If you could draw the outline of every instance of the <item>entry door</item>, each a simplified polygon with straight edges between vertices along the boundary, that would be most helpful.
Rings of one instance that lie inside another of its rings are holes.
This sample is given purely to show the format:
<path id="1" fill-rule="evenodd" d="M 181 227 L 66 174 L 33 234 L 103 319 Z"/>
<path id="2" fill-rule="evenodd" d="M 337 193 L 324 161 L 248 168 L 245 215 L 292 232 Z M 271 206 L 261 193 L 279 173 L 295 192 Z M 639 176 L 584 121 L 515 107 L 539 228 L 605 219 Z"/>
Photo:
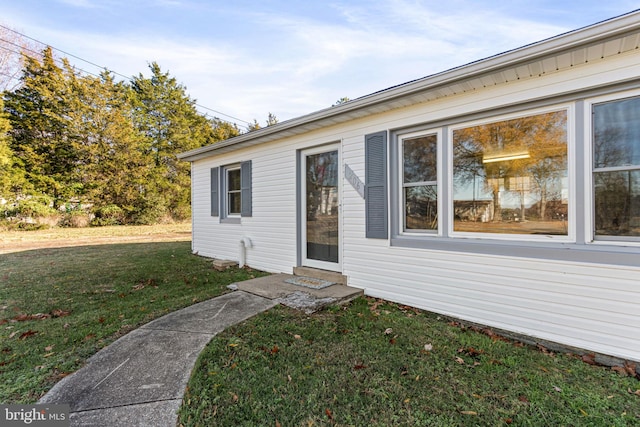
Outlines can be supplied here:
<path id="1" fill-rule="evenodd" d="M 302 217 L 302 264 L 306 266 L 336 271 L 341 271 L 340 246 L 341 239 L 340 200 L 340 166 L 339 145 L 330 145 L 308 150 L 302 151 L 302 189 L 301 193 Z"/>

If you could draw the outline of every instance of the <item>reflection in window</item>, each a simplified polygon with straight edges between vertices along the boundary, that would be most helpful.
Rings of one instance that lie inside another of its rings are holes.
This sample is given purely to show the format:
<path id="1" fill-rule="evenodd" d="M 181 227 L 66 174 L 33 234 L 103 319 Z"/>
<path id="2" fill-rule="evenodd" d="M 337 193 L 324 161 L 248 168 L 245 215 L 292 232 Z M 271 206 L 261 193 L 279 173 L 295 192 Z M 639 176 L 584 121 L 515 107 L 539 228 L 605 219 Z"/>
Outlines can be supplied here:
<path id="1" fill-rule="evenodd" d="M 227 169 L 227 216 L 236 216 L 241 214 L 241 172 L 240 168 L 236 168 L 232 169 Z"/>
<path id="2" fill-rule="evenodd" d="M 437 134 L 407 139 L 402 141 L 404 220 L 404 230 L 437 230 Z"/>
<path id="3" fill-rule="evenodd" d="M 631 98 L 593 106 L 594 134 L 594 155 L 595 235 L 600 236 L 640 236 L 640 98 Z"/>
<path id="4" fill-rule="evenodd" d="M 453 130 L 453 230 L 459 232 L 474 232 L 513 234 L 568 235 L 568 215 L 567 115 L 565 110 Z"/>

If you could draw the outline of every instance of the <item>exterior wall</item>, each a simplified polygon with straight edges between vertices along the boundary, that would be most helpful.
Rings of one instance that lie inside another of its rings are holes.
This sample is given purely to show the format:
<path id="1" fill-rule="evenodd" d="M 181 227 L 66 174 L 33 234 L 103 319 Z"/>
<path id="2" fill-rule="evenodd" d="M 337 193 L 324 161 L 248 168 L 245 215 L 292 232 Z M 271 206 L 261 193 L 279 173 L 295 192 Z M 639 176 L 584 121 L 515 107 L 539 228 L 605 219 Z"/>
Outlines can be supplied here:
<path id="1" fill-rule="evenodd" d="M 367 294 L 474 322 L 626 359 L 640 361 L 640 342 L 637 338 L 640 327 L 640 267 L 509 256 L 392 246 L 389 240 L 365 239 L 365 203 L 357 192 L 343 178 L 342 199 L 342 268 L 351 286 L 363 288 Z M 400 109 L 295 137 L 197 161 L 193 165 L 193 211 L 194 233 L 193 250 L 201 255 L 229 259 L 238 259 L 240 238 L 252 238 L 254 247 L 247 250 L 247 265 L 270 272 L 291 272 L 298 261 L 297 245 L 296 174 L 297 150 L 340 140 L 342 160 L 364 181 L 364 135 L 383 130 L 397 130 L 459 117 L 463 120 L 476 113 L 548 101 L 559 96 L 635 81 L 637 87 L 640 70 L 636 52 L 632 52 L 565 71 L 445 98 L 417 106 Z M 209 168 L 243 161 L 253 160 L 253 217 L 241 219 L 241 224 L 220 224 L 219 219 L 210 217 Z M 578 170 L 589 171 L 588 165 Z M 640 257 L 640 245 L 635 248 Z"/>

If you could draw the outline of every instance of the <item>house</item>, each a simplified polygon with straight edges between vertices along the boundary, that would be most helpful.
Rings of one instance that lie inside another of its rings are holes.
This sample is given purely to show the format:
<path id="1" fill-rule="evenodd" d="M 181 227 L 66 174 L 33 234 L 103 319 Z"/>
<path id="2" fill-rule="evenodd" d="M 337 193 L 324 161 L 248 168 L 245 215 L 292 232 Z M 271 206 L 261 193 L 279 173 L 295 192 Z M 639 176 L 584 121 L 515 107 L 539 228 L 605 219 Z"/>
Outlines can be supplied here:
<path id="1" fill-rule="evenodd" d="M 262 271 L 291 273 L 294 267 L 304 266 L 339 272 L 366 294 L 507 331 L 626 360 L 640 361 L 640 47 L 640 10 L 603 22 L 385 90 L 180 155 L 192 164 L 193 250 L 203 256 L 240 261 Z"/>

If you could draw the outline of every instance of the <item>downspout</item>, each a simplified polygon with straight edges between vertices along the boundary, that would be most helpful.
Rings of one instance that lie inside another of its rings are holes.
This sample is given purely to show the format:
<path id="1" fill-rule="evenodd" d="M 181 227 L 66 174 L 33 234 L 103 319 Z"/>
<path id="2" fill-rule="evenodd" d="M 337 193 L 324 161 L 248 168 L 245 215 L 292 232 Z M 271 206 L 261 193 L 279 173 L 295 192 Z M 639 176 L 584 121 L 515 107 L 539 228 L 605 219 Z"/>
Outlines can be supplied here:
<path id="1" fill-rule="evenodd" d="M 245 266 L 246 262 L 246 248 L 251 248 L 253 247 L 251 239 L 247 237 L 242 237 L 239 243 L 240 248 L 239 255 L 239 268 L 243 268 Z"/>

